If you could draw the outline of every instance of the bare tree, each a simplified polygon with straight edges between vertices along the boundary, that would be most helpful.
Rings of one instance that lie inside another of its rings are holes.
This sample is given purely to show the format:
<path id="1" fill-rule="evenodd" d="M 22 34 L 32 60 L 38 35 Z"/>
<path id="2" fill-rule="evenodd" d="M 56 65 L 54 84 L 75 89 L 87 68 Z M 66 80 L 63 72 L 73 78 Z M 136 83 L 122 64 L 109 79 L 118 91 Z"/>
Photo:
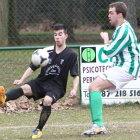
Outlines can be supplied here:
<path id="1" fill-rule="evenodd" d="M 0 46 L 6 46 L 8 43 L 8 27 L 7 29 L 8 25 L 8 0 L 3 0 L 5 1 L 0 1 Z"/>
<path id="2" fill-rule="evenodd" d="M 18 33 L 17 19 L 17 15 L 16 4 L 16 0 L 9 0 L 9 4 L 8 2 L 9 6 L 8 21 L 8 43 L 10 46 L 21 45 L 22 43 L 21 39 L 20 38 L 19 31 Z"/>
<path id="3" fill-rule="evenodd" d="M 17 26 L 17 20 L 16 5 L 16 1 L 14 0 L 1 0 L 0 3 L 0 46 L 11 46 L 20 45 L 21 43 L 21 41 Z"/>

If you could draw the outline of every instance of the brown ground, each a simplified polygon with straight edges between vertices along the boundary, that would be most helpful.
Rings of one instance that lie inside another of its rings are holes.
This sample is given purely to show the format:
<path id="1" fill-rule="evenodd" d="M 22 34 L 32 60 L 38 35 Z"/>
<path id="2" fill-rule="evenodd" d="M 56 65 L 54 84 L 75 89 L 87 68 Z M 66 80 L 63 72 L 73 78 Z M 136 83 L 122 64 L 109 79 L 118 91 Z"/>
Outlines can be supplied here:
<path id="1" fill-rule="evenodd" d="M 2 107 L 0 109 L 0 113 L 17 113 L 15 112 L 20 113 L 25 112 L 38 111 L 42 110 L 42 107 L 38 104 L 40 104 L 40 101 L 33 102 L 35 101 L 31 100 L 30 100 L 23 96 L 24 97 L 22 97 L 19 99 L 14 101 L 10 101 L 6 102 L 6 104 Z M 69 108 L 77 105 L 80 104 L 80 99 L 75 100 L 67 98 L 66 98 L 64 103 L 56 103 L 52 105 L 52 110 L 60 110 L 69 109 Z"/>

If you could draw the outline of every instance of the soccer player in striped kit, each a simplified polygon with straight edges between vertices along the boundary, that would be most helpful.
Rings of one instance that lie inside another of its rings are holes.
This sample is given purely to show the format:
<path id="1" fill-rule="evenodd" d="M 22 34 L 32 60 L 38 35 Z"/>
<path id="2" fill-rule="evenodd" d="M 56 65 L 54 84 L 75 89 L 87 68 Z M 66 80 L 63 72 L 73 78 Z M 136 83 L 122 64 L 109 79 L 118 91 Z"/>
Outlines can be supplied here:
<path id="1" fill-rule="evenodd" d="M 102 103 L 101 92 L 107 89 L 110 93 L 114 93 L 116 91 L 120 89 L 133 79 L 133 78 L 138 76 L 137 75 L 139 70 L 139 50 L 137 46 L 137 39 L 135 34 L 131 26 L 128 21 L 126 21 L 127 10 L 127 6 L 122 2 L 116 2 L 109 5 L 109 12 L 108 19 L 109 17 L 109 22 L 116 27 L 116 29 L 112 37 L 112 40 L 109 40 L 109 37 L 107 32 L 101 32 L 100 35 L 104 42 L 104 54 L 108 56 L 109 58 L 111 57 L 115 58 L 115 62 L 114 65 L 116 65 L 105 72 L 101 74 L 90 84 L 89 89 L 89 94 L 90 92 L 89 99 L 89 103 L 92 121 L 93 123 L 92 127 L 88 130 L 82 133 L 82 135 L 86 135 L 99 134 L 106 133 L 106 129 L 103 125 L 102 116 Z"/>

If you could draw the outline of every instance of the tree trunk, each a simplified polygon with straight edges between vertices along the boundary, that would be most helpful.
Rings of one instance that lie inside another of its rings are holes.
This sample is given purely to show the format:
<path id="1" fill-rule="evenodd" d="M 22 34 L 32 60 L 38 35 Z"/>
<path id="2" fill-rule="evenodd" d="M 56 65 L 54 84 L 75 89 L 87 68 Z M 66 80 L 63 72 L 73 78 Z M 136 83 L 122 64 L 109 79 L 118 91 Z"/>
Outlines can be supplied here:
<path id="1" fill-rule="evenodd" d="M 22 42 L 20 38 L 19 31 L 18 33 L 17 18 L 17 14 L 16 5 L 16 1 L 14 0 L 9 0 L 9 7 L 8 22 L 8 31 L 9 43 L 7 43 L 11 46 L 21 45 L 22 43 Z"/>
<path id="2" fill-rule="evenodd" d="M 137 33 L 137 21 L 136 12 L 136 8 L 135 4 L 136 6 L 135 0 L 122 0 L 122 2 L 124 2 L 127 6 L 128 10 L 126 20 L 128 20 L 128 21 L 131 25 L 136 35 Z"/>
<path id="3" fill-rule="evenodd" d="M 8 42 L 8 0 L 0 0 L 0 46 L 7 46 Z"/>

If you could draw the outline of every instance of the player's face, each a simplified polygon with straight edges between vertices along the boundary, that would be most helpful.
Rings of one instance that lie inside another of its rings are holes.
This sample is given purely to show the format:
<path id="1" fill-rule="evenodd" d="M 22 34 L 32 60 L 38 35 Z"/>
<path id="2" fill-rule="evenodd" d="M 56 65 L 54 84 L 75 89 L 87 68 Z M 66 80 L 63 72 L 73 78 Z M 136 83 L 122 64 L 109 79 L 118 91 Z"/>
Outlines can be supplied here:
<path id="1" fill-rule="evenodd" d="M 57 46 L 59 47 L 65 44 L 67 37 L 68 37 L 67 34 L 64 33 L 64 30 L 54 30 L 54 38 Z"/>
<path id="2" fill-rule="evenodd" d="M 109 15 L 108 16 L 110 24 L 114 26 L 117 26 L 118 22 L 118 14 L 116 12 L 116 8 L 114 7 L 110 8 L 109 9 Z"/>

